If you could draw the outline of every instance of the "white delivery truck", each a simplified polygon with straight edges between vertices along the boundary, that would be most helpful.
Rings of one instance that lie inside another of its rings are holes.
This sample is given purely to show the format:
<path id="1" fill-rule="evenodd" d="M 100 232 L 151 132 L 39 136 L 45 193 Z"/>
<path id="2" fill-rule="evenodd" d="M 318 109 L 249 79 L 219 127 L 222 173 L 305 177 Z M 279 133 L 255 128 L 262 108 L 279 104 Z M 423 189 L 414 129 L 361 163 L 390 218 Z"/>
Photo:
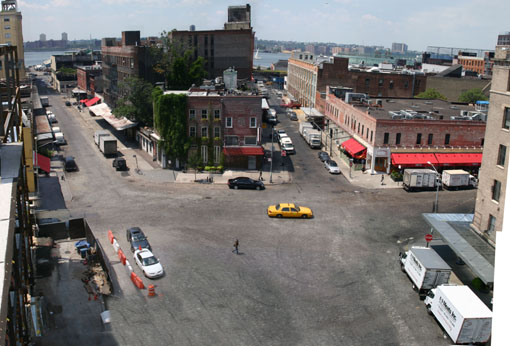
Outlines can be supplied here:
<path id="1" fill-rule="evenodd" d="M 491 334 L 492 318 L 492 312 L 471 290 L 468 286 L 458 285 L 442 285 L 429 291 L 427 296 L 424 301 L 428 312 L 434 315 L 437 320 L 448 334 L 455 344 L 485 344 L 489 339 Z"/>
<path id="2" fill-rule="evenodd" d="M 305 139 L 308 144 L 311 148 L 321 148 L 321 132 L 317 130 L 311 129 L 306 129 L 306 135 Z"/>
<path id="3" fill-rule="evenodd" d="M 48 107 L 49 105 L 49 98 L 46 96 L 42 96 L 44 97 L 40 97 L 41 105 L 44 107 Z"/>
<path id="4" fill-rule="evenodd" d="M 55 138 L 54 143 L 57 145 L 65 145 L 66 143 L 66 141 L 62 132 L 53 133 Z"/>
<path id="5" fill-rule="evenodd" d="M 450 190 L 464 189 L 476 187 L 477 183 L 476 182 L 476 178 L 467 172 L 463 170 L 444 170 L 442 173 L 442 183 L 444 188 Z"/>
<path id="6" fill-rule="evenodd" d="M 311 123 L 307 122 L 300 122 L 299 125 L 299 132 L 304 138 L 304 130 L 307 129 L 313 129 L 313 125 Z"/>
<path id="7" fill-rule="evenodd" d="M 97 146 L 101 145 L 100 144 L 100 137 L 103 136 L 110 136 L 110 132 L 106 130 L 96 130 L 94 134 L 94 141 Z"/>
<path id="8" fill-rule="evenodd" d="M 403 179 L 403 186 L 406 191 L 429 190 L 436 188 L 436 179 L 437 175 L 435 171 L 430 169 L 405 169 Z"/>
<path id="9" fill-rule="evenodd" d="M 117 140 L 112 136 L 101 136 L 100 139 L 100 150 L 105 156 L 116 155 L 117 153 Z"/>
<path id="10" fill-rule="evenodd" d="M 267 116 L 268 116 L 267 121 L 267 122 L 271 124 L 276 125 L 278 121 L 277 116 L 277 112 L 273 108 L 269 108 Z"/>
<path id="11" fill-rule="evenodd" d="M 429 290 L 443 284 L 448 284 L 452 269 L 436 252 L 435 250 L 429 247 L 412 246 L 408 251 L 400 253 L 401 270 L 408 275 L 412 282 L 414 287 L 418 290 L 420 297 L 424 297 Z"/>

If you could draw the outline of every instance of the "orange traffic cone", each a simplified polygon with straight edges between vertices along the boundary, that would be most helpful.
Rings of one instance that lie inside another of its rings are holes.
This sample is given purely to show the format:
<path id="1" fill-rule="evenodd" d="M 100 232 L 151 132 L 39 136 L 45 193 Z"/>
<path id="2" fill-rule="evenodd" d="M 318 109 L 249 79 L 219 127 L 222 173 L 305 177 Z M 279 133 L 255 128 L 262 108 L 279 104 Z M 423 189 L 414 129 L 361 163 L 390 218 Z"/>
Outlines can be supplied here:
<path id="1" fill-rule="evenodd" d="M 150 297 L 154 297 L 155 295 L 155 289 L 154 285 L 149 285 L 148 288 L 148 296 Z"/>

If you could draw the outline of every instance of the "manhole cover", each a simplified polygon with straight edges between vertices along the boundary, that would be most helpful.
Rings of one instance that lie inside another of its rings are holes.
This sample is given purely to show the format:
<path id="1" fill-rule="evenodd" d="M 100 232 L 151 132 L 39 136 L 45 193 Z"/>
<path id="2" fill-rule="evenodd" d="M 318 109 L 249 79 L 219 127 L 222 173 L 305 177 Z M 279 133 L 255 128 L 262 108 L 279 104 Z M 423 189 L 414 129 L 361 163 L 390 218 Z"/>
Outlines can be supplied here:
<path id="1" fill-rule="evenodd" d="M 204 199 L 211 199 L 213 198 L 209 196 L 205 196 L 207 197 L 204 197 Z"/>
<path id="2" fill-rule="evenodd" d="M 64 252 L 66 253 L 64 254 L 70 254 L 72 252 L 68 250 Z"/>

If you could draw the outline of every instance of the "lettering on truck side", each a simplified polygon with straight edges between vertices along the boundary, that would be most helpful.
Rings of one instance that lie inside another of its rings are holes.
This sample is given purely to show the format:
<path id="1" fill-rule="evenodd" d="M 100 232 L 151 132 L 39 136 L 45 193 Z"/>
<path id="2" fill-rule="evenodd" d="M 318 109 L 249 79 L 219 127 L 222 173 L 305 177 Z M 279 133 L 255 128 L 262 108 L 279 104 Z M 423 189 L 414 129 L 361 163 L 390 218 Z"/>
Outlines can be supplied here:
<path id="1" fill-rule="evenodd" d="M 447 326 L 443 325 L 443 327 L 447 328 L 451 331 L 455 326 L 456 320 L 456 316 L 455 314 L 449 306 L 447 302 L 441 297 L 439 297 L 439 300 L 438 313 L 443 316 L 443 319 L 446 325 Z"/>
<path id="2" fill-rule="evenodd" d="M 408 261 L 407 261 L 412 268 L 414 268 L 416 272 L 420 275 L 422 274 L 423 268 L 412 252 L 409 251 Z M 407 271 L 408 274 L 411 278 L 413 282 L 418 283 L 419 281 L 414 272 L 412 271 Z"/>

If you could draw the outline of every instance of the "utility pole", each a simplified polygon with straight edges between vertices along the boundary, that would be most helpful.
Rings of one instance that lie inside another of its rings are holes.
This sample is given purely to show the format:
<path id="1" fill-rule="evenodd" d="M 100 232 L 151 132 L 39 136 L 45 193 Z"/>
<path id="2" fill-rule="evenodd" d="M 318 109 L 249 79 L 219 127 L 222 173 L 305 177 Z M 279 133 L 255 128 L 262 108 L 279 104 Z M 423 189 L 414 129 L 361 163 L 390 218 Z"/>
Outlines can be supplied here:
<path id="1" fill-rule="evenodd" d="M 272 176 L 273 160 L 274 142 L 273 143 L 274 129 L 273 125 L 271 125 L 271 154 L 270 171 L 270 181 L 268 182 L 272 183 Z"/>

